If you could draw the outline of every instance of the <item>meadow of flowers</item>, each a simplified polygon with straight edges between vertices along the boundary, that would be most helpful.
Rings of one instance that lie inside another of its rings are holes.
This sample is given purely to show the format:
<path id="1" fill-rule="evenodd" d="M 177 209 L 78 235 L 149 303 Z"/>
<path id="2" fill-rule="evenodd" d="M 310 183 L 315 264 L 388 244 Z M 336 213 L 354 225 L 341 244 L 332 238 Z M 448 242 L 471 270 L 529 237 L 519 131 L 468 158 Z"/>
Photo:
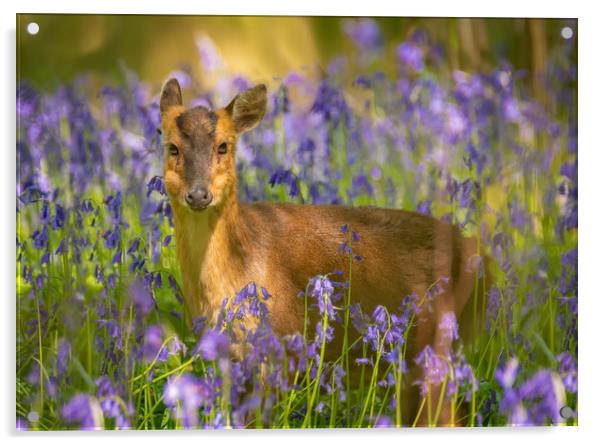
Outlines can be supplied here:
<path id="1" fill-rule="evenodd" d="M 250 283 L 226 303 L 217 327 L 199 318 L 187 324 L 175 252 L 171 210 L 162 181 L 162 146 L 159 132 L 158 85 L 150 86 L 125 69 L 124 83 L 98 88 L 84 77 L 50 92 L 38 91 L 22 78 L 17 89 L 17 301 L 16 408 L 18 429 L 105 429 L 375 427 L 412 426 L 415 419 L 402 418 L 402 381 L 408 378 L 404 347 L 417 313 L 428 308 L 416 304 L 416 295 L 401 295 L 398 311 L 389 313 L 380 306 L 372 314 L 344 305 L 352 283 L 342 281 L 340 271 L 327 271 L 311 280 L 298 298 L 305 300 L 307 311 L 318 311 L 321 322 L 296 335 L 278 339 L 272 332 L 264 303 L 271 291 Z M 577 162 L 576 67 L 569 62 L 575 41 L 560 42 L 549 54 L 547 71 L 537 75 L 548 99 L 537 101 L 525 76 L 500 58 L 498 67 L 479 74 L 448 70 L 444 46 L 419 29 L 389 52 L 374 20 L 347 21 L 343 29 L 357 51 L 355 57 L 337 57 L 321 71 L 302 70 L 267 81 L 269 89 L 268 113 L 258 128 L 240 139 L 237 150 L 240 199 L 379 206 L 414 210 L 452 221 L 477 238 L 483 251 L 494 257 L 496 286 L 489 294 L 485 327 L 469 345 L 458 339 L 455 319 L 448 320 L 449 335 L 456 339 L 451 356 L 439 358 L 428 347 L 415 359 L 427 369 L 419 386 L 443 382 L 443 396 L 466 414 L 461 423 L 471 426 L 577 424 Z M 202 69 L 216 81 L 209 85 L 194 78 L 186 67 L 174 71 L 192 105 L 220 107 L 252 82 L 228 71 L 211 41 L 205 36 L 197 41 Z M 350 346 L 362 352 L 358 360 L 325 361 L 322 352 L 338 322 L 361 334 L 361 340 Z M 230 344 L 241 341 L 235 328 L 242 317 L 256 317 L 257 328 L 243 334 L 252 347 L 242 361 L 231 358 Z M 362 242 L 362 234 L 343 226 L 347 239 L 339 253 L 349 257 L 349 268 L 362 259 L 353 255 L 353 244 Z M 352 366 L 360 370 L 367 384 L 351 388 L 348 377 Z M 395 70 L 379 70 L 382 58 L 394 60 Z M 571 407 L 571 416 L 560 416 L 562 406 Z"/>

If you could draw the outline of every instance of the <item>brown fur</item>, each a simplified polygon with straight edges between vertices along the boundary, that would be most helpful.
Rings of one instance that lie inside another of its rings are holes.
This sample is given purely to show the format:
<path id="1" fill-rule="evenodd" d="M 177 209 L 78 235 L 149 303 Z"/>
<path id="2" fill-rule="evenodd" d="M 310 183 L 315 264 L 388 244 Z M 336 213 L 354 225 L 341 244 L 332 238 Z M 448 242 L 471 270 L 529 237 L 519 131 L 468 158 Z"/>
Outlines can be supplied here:
<path id="1" fill-rule="evenodd" d="M 274 330 L 281 335 L 303 331 L 304 310 L 303 301 L 298 295 L 311 277 L 339 270 L 348 271 L 348 257 L 337 250 L 344 237 L 340 229 L 347 223 L 362 239 L 353 245 L 354 253 L 363 257 L 363 261 L 353 262 L 351 303 L 359 302 L 364 312 L 371 313 L 378 304 L 396 311 L 403 297 L 412 293 L 422 296 L 430 285 L 443 276 L 450 278 L 446 290 L 433 301 L 433 312 L 422 311 L 409 342 L 409 358 L 413 357 L 429 343 L 438 354 L 448 355 L 451 345 L 443 340 L 438 326 L 441 315 L 452 310 L 460 320 L 477 280 L 474 271 L 467 270 L 472 256 L 478 254 L 475 239 L 464 238 L 456 227 L 421 214 L 401 210 L 289 204 L 261 202 L 249 204 L 239 203 L 236 194 L 236 175 L 234 151 L 238 134 L 256 126 L 265 111 L 265 87 L 257 87 L 238 96 L 226 108 L 218 110 L 214 137 L 209 171 L 208 186 L 214 198 L 212 204 L 203 211 L 192 211 L 182 198 L 191 185 L 184 174 L 183 155 L 176 157 L 165 154 L 164 174 L 166 187 L 173 207 L 177 254 L 182 273 L 185 299 L 190 318 L 203 314 L 215 322 L 223 299 L 232 296 L 249 282 L 266 287 L 273 296 L 266 302 Z M 162 125 L 165 144 L 174 144 L 182 150 L 189 150 L 176 120 L 184 113 L 179 89 L 168 83 L 162 97 Z M 405 407 L 408 413 L 416 413 L 419 400 L 416 387 L 409 382 Z M 444 407 L 438 424 L 449 424 L 451 420 L 448 407 Z M 225 141 L 228 146 L 228 154 L 218 154 L 216 150 Z M 417 366 L 411 366 L 410 375 L 417 379 L 420 375 Z M 340 352 L 341 344 L 335 341 L 331 347 L 333 353 Z M 432 388 L 432 396 L 438 397 L 438 388 Z"/>

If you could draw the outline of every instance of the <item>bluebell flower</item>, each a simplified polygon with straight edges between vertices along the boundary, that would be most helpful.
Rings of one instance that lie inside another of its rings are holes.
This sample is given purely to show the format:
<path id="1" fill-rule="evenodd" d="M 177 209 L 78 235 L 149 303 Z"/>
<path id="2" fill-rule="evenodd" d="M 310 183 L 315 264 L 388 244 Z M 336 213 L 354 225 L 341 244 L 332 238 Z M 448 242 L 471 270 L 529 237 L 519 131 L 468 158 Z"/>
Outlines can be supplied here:
<path id="1" fill-rule="evenodd" d="M 42 97 L 38 91 L 28 82 L 22 79 L 17 86 L 17 100 L 16 111 L 20 119 L 27 119 L 33 116 L 34 114 L 39 112 Z"/>
<path id="2" fill-rule="evenodd" d="M 416 72 L 421 72 L 424 68 L 424 57 L 422 49 L 414 44 L 409 42 L 404 42 L 397 47 L 397 56 L 400 61 L 403 65 L 408 67 L 412 70 Z"/>
<path id="3" fill-rule="evenodd" d="M 518 391 L 520 400 L 525 401 L 527 417 L 522 424 L 529 425 L 543 425 L 548 421 L 554 424 L 562 422 L 560 415 L 560 408 L 564 406 L 565 400 L 564 390 L 560 378 L 547 370 L 541 370 L 521 385 Z"/>
<path id="4" fill-rule="evenodd" d="M 110 195 L 106 198 L 105 203 L 109 210 L 111 217 L 115 223 L 121 223 L 122 219 L 122 198 L 121 191 L 117 191 L 116 195 Z"/>
<path id="5" fill-rule="evenodd" d="M 153 176 L 147 184 L 147 192 L 146 196 L 148 197 L 154 192 L 158 192 L 162 197 L 167 195 L 164 182 L 162 176 Z"/>
<path id="6" fill-rule="evenodd" d="M 163 392 L 164 403 L 175 412 L 175 416 L 181 421 L 184 428 L 194 428 L 198 426 L 200 417 L 199 407 L 208 402 L 211 392 L 202 381 L 189 374 L 184 374 L 177 376 L 170 376 L 165 384 Z"/>
<path id="7" fill-rule="evenodd" d="M 458 331 L 458 324 L 456 320 L 455 312 L 445 312 L 441 317 L 438 326 L 438 328 L 442 334 L 443 339 L 449 342 L 451 342 L 459 338 Z"/>
<path id="8" fill-rule="evenodd" d="M 367 89 L 371 87 L 371 81 L 367 76 L 363 75 L 358 75 L 355 79 L 353 83 L 355 85 L 360 86 Z"/>
<path id="9" fill-rule="evenodd" d="M 430 386 L 440 384 L 443 382 L 448 374 L 449 369 L 445 359 L 438 356 L 433 350 L 429 344 L 413 359 L 422 371 L 422 376 L 414 383 L 420 386 L 421 397 L 426 396 Z"/>
<path id="10" fill-rule="evenodd" d="M 376 428 L 389 428 L 393 426 L 389 417 L 384 415 L 380 415 L 376 420 L 374 424 L 375 429 Z"/>
<path id="11" fill-rule="evenodd" d="M 514 384 L 515 380 L 520 368 L 518 359 L 514 357 L 509 360 L 504 367 L 499 369 L 495 371 L 495 377 L 498 382 L 502 388 L 507 389 L 511 388 Z"/>
<path id="12" fill-rule="evenodd" d="M 149 287 L 139 280 L 136 280 L 130 284 L 129 289 L 129 294 L 135 309 L 135 313 L 143 317 L 149 314 L 153 307 L 157 308 L 156 307 L 156 303 L 153 298 L 150 291 Z"/>
<path id="13" fill-rule="evenodd" d="M 351 20 L 351 19 L 344 21 L 343 28 L 345 32 L 362 52 L 372 52 L 380 50 L 383 46 L 383 42 L 378 24 L 374 19 L 368 18 L 364 18 L 356 20 Z"/>
<path id="14" fill-rule="evenodd" d="M 42 228 L 41 232 L 40 230 L 35 230 L 33 234 L 32 233 L 33 244 L 34 248 L 39 249 L 41 249 L 47 246 L 48 240 L 48 229 L 46 225 Z"/>
<path id="15" fill-rule="evenodd" d="M 19 431 L 25 431 L 29 430 L 28 424 L 27 420 L 21 417 L 17 416 L 16 421 L 16 430 Z"/>
<path id="16" fill-rule="evenodd" d="M 43 200 L 42 203 L 42 207 L 40 211 L 40 223 L 43 224 L 48 224 L 50 220 L 50 208 L 47 200 Z"/>
<path id="17" fill-rule="evenodd" d="M 57 376 L 60 377 L 64 376 L 67 371 L 69 364 L 71 352 L 71 345 L 68 341 L 63 339 L 59 341 L 59 344 L 57 350 Z"/>
<path id="18" fill-rule="evenodd" d="M 102 376 L 96 380 L 97 390 L 97 397 L 100 402 L 101 407 L 105 416 L 111 418 L 117 417 L 121 413 L 121 408 L 118 400 L 116 399 L 119 397 L 115 389 L 111 380 L 106 376 Z"/>
<path id="19" fill-rule="evenodd" d="M 565 351 L 557 355 L 557 359 L 559 362 L 559 372 L 563 382 L 566 391 L 570 393 L 576 393 L 578 388 L 577 381 L 578 377 L 577 370 L 577 366 L 576 362 L 573 357 L 570 353 Z"/>
<path id="20" fill-rule="evenodd" d="M 140 240 L 138 237 L 131 242 L 130 246 L 127 251 L 127 254 L 131 254 L 138 250 L 138 249 L 140 245 Z"/>
<path id="21" fill-rule="evenodd" d="M 65 239 L 61 239 L 59 245 L 55 251 L 55 255 L 60 255 L 64 254 L 65 250 Z"/>
<path id="22" fill-rule="evenodd" d="M 142 356 L 145 361 L 150 362 L 157 360 L 157 362 L 166 362 L 168 352 L 167 348 L 162 346 L 163 342 L 163 329 L 157 325 L 151 325 L 146 330 L 144 336 L 144 341 L 142 349 Z"/>
<path id="23" fill-rule="evenodd" d="M 54 230 L 62 228 L 65 222 L 65 212 L 62 206 L 58 204 L 55 204 L 55 214 L 52 220 L 52 226 Z"/>
<path id="24" fill-rule="evenodd" d="M 186 355 L 187 349 L 186 345 L 180 341 L 178 337 L 176 335 L 168 345 L 168 354 L 171 355 L 177 355 L 182 354 L 183 356 Z"/>
<path id="25" fill-rule="evenodd" d="M 325 121 L 332 122 L 335 127 L 342 121 L 346 124 L 348 124 L 350 120 L 350 110 L 342 92 L 330 85 L 327 81 L 323 81 L 319 87 L 313 104 L 310 112 L 322 115 Z"/>
<path id="26" fill-rule="evenodd" d="M 219 53 L 219 51 L 210 37 L 205 34 L 201 34 L 196 39 L 196 46 L 199 54 L 202 67 L 204 71 L 209 73 L 219 71 L 223 66 L 223 61 Z"/>
<path id="27" fill-rule="evenodd" d="M 214 329 L 207 330 L 194 350 L 201 354 L 202 358 L 208 360 L 215 360 L 221 358 L 225 358 L 229 356 L 229 351 L 230 343 L 227 335 Z"/>
<path id="28" fill-rule="evenodd" d="M 91 430 L 99 429 L 103 426 L 102 411 L 97 401 L 87 394 L 78 394 L 71 399 L 67 404 L 62 407 L 61 412 L 62 417 L 67 424 L 77 425 L 78 429 Z"/>
<path id="29" fill-rule="evenodd" d="M 326 313 L 330 320 L 335 320 L 336 316 L 335 309 L 332 302 L 332 298 L 334 293 L 334 289 L 333 284 L 327 276 L 318 276 L 311 279 L 311 285 L 310 296 L 314 299 L 321 315 L 322 314 Z"/>
<path id="30" fill-rule="evenodd" d="M 205 328 L 207 325 L 207 317 L 201 316 L 197 316 L 199 317 L 195 317 L 192 321 L 192 329 L 195 335 L 200 336 L 203 332 Z"/>

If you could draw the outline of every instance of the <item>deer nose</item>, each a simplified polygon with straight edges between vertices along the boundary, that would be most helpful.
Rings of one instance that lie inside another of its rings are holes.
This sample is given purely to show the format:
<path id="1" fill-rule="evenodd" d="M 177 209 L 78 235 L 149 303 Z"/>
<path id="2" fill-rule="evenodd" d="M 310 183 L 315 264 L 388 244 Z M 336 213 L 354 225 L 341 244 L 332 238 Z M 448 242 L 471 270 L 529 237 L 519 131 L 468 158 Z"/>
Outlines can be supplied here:
<path id="1" fill-rule="evenodd" d="M 196 210 L 200 210 L 205 208 L 212 202 L 213 196 L 211 192 L 208 189 L 196 186 L 189 190 L 185 197 L 186 202 L 192 209 Z"/>

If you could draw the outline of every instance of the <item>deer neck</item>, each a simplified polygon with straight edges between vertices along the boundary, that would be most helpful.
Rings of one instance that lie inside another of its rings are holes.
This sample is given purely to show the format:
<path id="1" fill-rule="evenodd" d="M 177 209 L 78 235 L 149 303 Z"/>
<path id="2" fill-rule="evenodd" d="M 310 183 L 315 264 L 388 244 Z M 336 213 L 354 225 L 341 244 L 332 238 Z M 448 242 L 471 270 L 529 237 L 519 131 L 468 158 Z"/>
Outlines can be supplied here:
<path id="1" fill-rule="evenodd" d="M 232 271 L 243 259 L 244 247 L 240 244 L 245 237 L 240 236 L 242 218 L 239 217 L 239 208 L 236 193 L 230 193 L 219 206 L 212 206 L 200 212 L 195 212 L 178 204 L 174 206 L 174 220 L 177 256 L 182 275 L 185 303 L 188 315 L 192 319 L 199 316 L 206 316 L 211 321 L 215 321 L 224 298 L 232 296 L 237 290 L 238 285 Z"/>

